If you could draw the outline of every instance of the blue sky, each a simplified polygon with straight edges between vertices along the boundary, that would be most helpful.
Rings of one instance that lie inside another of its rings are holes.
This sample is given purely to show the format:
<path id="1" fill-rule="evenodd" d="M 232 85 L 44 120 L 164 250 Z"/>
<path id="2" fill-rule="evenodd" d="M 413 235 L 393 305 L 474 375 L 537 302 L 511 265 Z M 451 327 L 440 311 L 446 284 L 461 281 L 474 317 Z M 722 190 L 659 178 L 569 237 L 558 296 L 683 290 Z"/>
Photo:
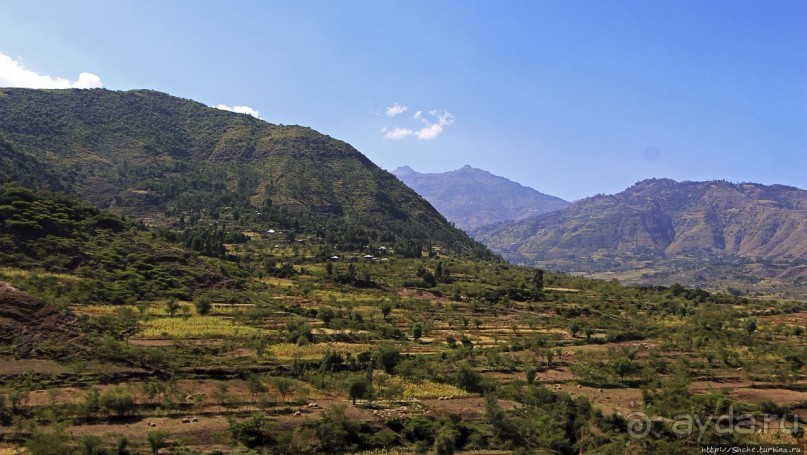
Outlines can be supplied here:
<path id="1" fill-rule="evenodd" d="M 138 88 L 155 89 L 211 105 L 248 106 L 269 122 L 306 125 L 348 142 L 387 170 L 406 164 L 422 172 L 442 172 L 470 164 L 570 201 L 597 193 L 615 193 L 646 177 L 666 177 L 682 180 L 719 179 L 787 184 L 807 189 L 807 19 L 807 2 L 801 1 L 395 1 L 54 1 L 2 0 L 0 12 L 0 83 L 18 76 L 48 75 L 53 84 L 75 84 L 84 71 L 80 84 L 124 90 Z"/>

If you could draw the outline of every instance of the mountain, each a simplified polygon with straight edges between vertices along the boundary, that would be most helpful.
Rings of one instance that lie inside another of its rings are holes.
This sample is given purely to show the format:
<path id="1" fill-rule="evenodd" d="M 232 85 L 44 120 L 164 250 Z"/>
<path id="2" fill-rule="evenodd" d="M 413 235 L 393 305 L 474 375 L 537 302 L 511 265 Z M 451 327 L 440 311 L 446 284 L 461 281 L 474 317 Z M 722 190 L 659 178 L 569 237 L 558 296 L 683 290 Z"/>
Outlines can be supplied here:
<path id="1" fill-rule="evenodd" d="M 0 184 L 0 268 L 9 268 L 11 275 L 20 279 L 28 274 L 14 271 L 32 271 L 28 282 L 17 281 L 18 285 L 42 291 L 53 285 L 52 299 L 71 303 L 96 302 L 121 303 L 168 297 L 190 298 L 197 290 L 238 287 L 238 283 L 217 260 L 198 257 L 176 245 L 171 244 L 147 231 L 112 214 L 62 194 L 31 190 L 12 184 Z M 52 277 L 70 273 L 74 278 L 62 284 Z M 50 279 L 40 275 L 40 271 L 50 275 Z"/>
<path id="2" fill-rule="evenodd" d="M 514 223 L 505 223 L 475 231 L 475 237 L 511 261 L 566 271 L 613 272 L 636 281 L 665 281 L 668 285 L 673 279 L 691 284 L 710 285 L 713 280 L 751 288 L 768 280 L 784 280 L 796 285 L 807 282 L 807 191 L 782 185 L 736 184 L 723 181 L 679 182 L 667 179 L 651 179 L 640 182 L 616 195 L 600 195 L 579 201 L 564 210 Z"/>
<path id="3" fill-rule="evenodd" d="M 406 165 L 393 171 L 398 178 L 435 206 L 447 219 L 466 231 L 503 221 L 519 220 L 561 209 L 570 204 L 565 200 L 545 194 L 485 171 L 467 165 L 458 170 L 442 173 L 420 174 Z"/>
<path id="4" fill-rule="evenodd" d="M 213 109 L 200 103 L 149 90 L 111 91 L 102 89 L 37 90 L 9 88 L 0 90 L 0 179 L 49 190 L 70 191 L 100 208 L 144 220 L 150 225 L 182 228 L 214 223 L 257 228 L 277 227 L 334 235 L 334 243 L 359 239 L 365 243 L 371 238 L 389 242 L 410 240 L 443 242 L 454 249 L 484 251 L 482 247 L 448 223 L 430 204 L 346 143 L 301 126 L 274 125 L 247 115 Z"/>

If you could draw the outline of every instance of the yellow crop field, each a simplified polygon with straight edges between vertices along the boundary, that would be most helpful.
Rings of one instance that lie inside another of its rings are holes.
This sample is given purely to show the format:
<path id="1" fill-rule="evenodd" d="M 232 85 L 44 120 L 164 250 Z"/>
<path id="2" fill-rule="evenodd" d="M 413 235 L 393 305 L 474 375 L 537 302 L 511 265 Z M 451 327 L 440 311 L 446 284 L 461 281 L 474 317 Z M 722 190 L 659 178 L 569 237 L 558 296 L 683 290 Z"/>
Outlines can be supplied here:
<path id="1" fill-rule="evenodd" d="M 249 326 L 235 324 L 230 320 L 219 317 L 207 316 L 195 316 L 187 318 L 177 317 L 159 318 L 144 322 L 141 336 L 145 338 L 227 338 L 248 339 L 267 334 L 265 330 Z"/>
<path id="2" fill-rule="evenodd" d="M 141 313 L 141 308 L 135 305 L 121 305 L 99 304 L 76 304 L 72 306 L 72 310 L 80 314 L 85 314 L 95 316 L 112 315 L 125 309 L 129 309 L 138 313 Z M 165 302 L 159 301 L 149 304 L 144 304 L 144 309 L 142 314 L 146 316 L 159 317 L 164 317 L 169 315 L 165 307 Z M 189 302 L 178 302 L 178 308 L 177 315 L 182 313 L 191 314 L 194 312 L 193 305 Z"/>
<path id="3" fill-rule="evenodd" d="M 278 287 L 294 287 L 295 285 L 294 281 L 287 279 L 278 278 L 272 277 L 266 277 L 259 280 L 266 284 Z"/>
<path id="4" fill-rule="evenodd" d="M 343 354 L 348 353 L 355 354 L 370 351 L 373 347 L 368 344 L 358 344 L 334 342 L 335 343 L 319 343 L 315 344 L 311 343 L 300 346 L 290 343 L 284 343 L 272 345 L 267 348 L 268 355 L 276 359 L 287 360 L 291 360 L 295 359 L 304 360 L 319 360 L 328 352 L 335 352 Z"/>
<path id="5" fill-rule="evenodd" d="M 52 278 L 64 281 L 77 282 L 82 280 L 82 278 L 76 275 L 38 271 L 25 270 L 12 267 L 0 267 L 0 278 L 11 279 L 26 279 L 35 276 L 45 278 Z"/>
<path id="6" fill-rule="evenodd" d="M 374 376 L 380 386 L 400 387 L 402 391 L 402 397 L 405 399 L 419 399 L 445 397 L 454 398 L 475 396 L 464 390 L 453 385 L 439 383 L 427 380 L 419 380 L 413 379 L 381 373 L 375 373 Z"/>
<path id="7" fill-rule="evenodd" d="M 372 306 L 379 305 L 386 301 L 390 301 L 390 299 L 373 293 L 364 293 L 352 292 L 350 293 L 332 290 L 316 290 L 311 293 L 313 297 L 317 298 L 326 303 L 331 302 L 340 304 L 351 303 L 372 304 Z"/>

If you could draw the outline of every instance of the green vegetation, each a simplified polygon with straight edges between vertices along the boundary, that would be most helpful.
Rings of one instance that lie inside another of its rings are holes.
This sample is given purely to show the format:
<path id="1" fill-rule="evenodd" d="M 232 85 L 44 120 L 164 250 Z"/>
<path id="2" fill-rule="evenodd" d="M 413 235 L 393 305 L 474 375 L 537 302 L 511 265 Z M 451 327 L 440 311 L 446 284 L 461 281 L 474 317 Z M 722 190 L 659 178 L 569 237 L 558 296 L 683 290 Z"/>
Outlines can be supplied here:
<path id="1" fill-rule="evenodd" d="M 703 444 L 794 443 L 804 436 L 798 421 L 806 403 L 807 303 L 757 299 L 680 286 L 638 287 L 510 265 L 475 247 L 439 222 L 435 231 L 406 232 L 421 225 L 383 211 L 364 214 L 360 197 L 344 218 L 293 211 L 280 195 L 269 205 L 246 183 L 279 173 L 257 158 L 310 157 L 284 173 L 300 172 L 316 158 L 363 160 L 345 145 L 298 127 L 277 127 L 150 92 L 63 91 L 45 92 L 9 90 L 0 104 L 5 116 L 31 108 L 28 121 L 9 117 L 12 148 L 34 156 L 49 147 L 61 158 L 51 163 L 78 193 L 98 197 L 97 179 L 119 185 L 109 191 L 117 212 L 146 216 L 133 222 L 68 196 L 5 183 L 0 186 L 0 433 L 3 443 L 35 453 L 340 453 L 457 453 L 475 451 L 509 451 L 515 453 L 691 453 Z M 712 422 L 731 413 L 762 418 L 775 413 L 782 428 L 727 433 L 715 425 L 676 433 L 676 418 L 684 414 Z M 142 205 L 113 201 L 117 190 L 139 188 L 164 196 L 155 187 L 179 180 L 177 196 Z M 255 158 L 254 171 L 178 163 L 180 157 L 209 160 L 236 156 Z M 273 194 L 309 196 L 307 181 L 279 183 Z M 637 413 L 646 416 L 649 432 L 638 438 L 635 434 Z M 120 138 L 121 154 L 114 159 L 102 153 Z M 36 165 L 17 156 L 15 170 Z M 196 120 L 189 125 L 176 123 L 172 116 Z M 45 132 L 67 145 L 39 138 Z M 63 123 L 49 122 L 57 113 L 66 117 Z M 75 164 L 75 178 L 61 171 Z M 89 96 L 99 104 L 77 103 Z M 110 108 L 125 115 L 110 119 Z M 3 170 L 4 179 L 21 173 Z M 358 179 L 356 190 L 369 184 Z"/>
<path id="2" fill-rule="evenodd" d="M 476 255 L 491 255 L 485 248 L 448 224 L 437 211 L 395 177 L 379 168 L 349 145 L 304 127 L 272 125 L 250 116 L 231 113 L 153 91 L 63 90 L 1 89 L 0 94 L 0 149 L 4 150 L 0 180 L 16 181 L 32 187 L 71 191 L 95 205 L 166 228 L 165 234 L 207 255 L 222 256 L 222 244 L 243 241 L 242 231 L 284 230 L 285 240 L 295 241 L 322 236 L 328 245 L 339 244 L 341 249 L 357 250 L 379 243 L 398 244 L 439 242 L 446 248 Z"/>
<path id="3" fill-rule="evenodd" d="M 26 280 L 14 280 L 19 286 L 55 301 L 72 302 L 105 302 L 117 304 L 170 296 L 188 299 L 197 289 L 233 280 L 228 271 L 231 267 L 194 257 L 184 250 L 157 238 L 139 225 L 129 223 L 114 215 L 71 198 L 54 193 L 36 192 L 11 184 L 0 184 L 0 266 L 11 267 L 29 272 Z M 14 274 L 12 269 L 0 275 Z M 58 276 L 65 273 L 67 278 Z"/>
<path id="4" fill-rule="evenodd" d="M 738 434 L 725 435 L 714 430 L 681 438 L 663 420 L 647 439 L 633 440 L 626 432 L 631 422 L 623 417 L 638 410 L 653 418 L 666 419 L 693 412 L 705 418 L 730 411 L 790 416 L 798 402 L 785 405 L 775 399 L 777 390 L 801 390 L 807 346 L 792 320 L 805 310 L 804 304 L 746 299 L 680 287 L 625 287 L 613 282 L 587 279 L 449 255 L 406 259 L 390 249 L 386 261 L 373 261 L 339 250 L 340 261 L 319 258 L 320 244 L 285 245 L 282 255 L 296 273 L 277 279 L 265 270 L 273 245 L 270 239 L 254 238 L 229 250 L 233 265 L 249 276 L 242 290 L 208 290 L 190 302 L 172 299 L 140 300 L 131 305 L 83 304 L 72 308 L 88 326 L 116 327 L 93 332 L 105 337 L 135 327 L 125 337 L 131 345 L 100 343 L 104 357 L 162 372 L 161 380 L 128 379 L 128 385 L 88 390 L 80 400 L 63 398 L 32 406 L 23 399 L 34 384 L 5 387 L 7 422 L 30 418 L 47 421 L 57 415 L 90 428 L 107 421 L 178 419 L 204 410 L 226 416 L 221 438 L 206 442 L 227 453 L 235 446 L 282 453 L 335 453 L 392 448 L 442 453 L 505 448 L 517 452 L 620 453 L 627 446 L 686 452 L 703 442 L 738 443 L 759 440 Z M 151 428 L 138 435 L 128 435 L 127 444 L 143 451 L 192 444 L 161 428 Z M 99 435 L 101 441 L 83 441 L 40 430 L 29 439 L 31 447 L 51 439 L 72 450 L 87 442 L 111 449 L 120 441 Z M 733 395 L 732 381 L 768 384 L 757 393 L 771 398 L 744 400 Z M 356 276 L 370 275 L 377 286 L 340 282 L 335 276 L 345 272 L 350 264 Z M 428 289 L 409 286 L 428 272 L 445 277 L 447 269 L 451 280 L 435 280 Z M 695 383 L 720 379 L 724 391 L 704 393 Z M 791 441 L 798 432 L 787 425 L 782 441 Z M 260 413 L 245 418 L 239 409 L 257 409 Z M 77 276 L 66 269 L 61 282 Z M 7 277 L 25 283 L 25 275 Z"/>

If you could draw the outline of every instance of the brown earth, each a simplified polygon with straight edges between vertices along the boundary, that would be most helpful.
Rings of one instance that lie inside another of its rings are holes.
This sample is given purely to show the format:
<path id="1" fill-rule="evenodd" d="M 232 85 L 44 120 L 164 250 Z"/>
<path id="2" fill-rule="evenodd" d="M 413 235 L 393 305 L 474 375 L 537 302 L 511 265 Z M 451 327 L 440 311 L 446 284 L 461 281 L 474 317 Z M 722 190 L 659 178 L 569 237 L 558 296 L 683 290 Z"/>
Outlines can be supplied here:
<path id="1" fill-rule="evenodd" d="M 76 328 L 77 321 L 76 317 L 49 304 L 0 280 L 0 349 L 9 349 L 17 358 L 29 358 L 33 357 L 44 358 L 75 359 L 90 357 L 91 351 L 89 339 Z"/>

